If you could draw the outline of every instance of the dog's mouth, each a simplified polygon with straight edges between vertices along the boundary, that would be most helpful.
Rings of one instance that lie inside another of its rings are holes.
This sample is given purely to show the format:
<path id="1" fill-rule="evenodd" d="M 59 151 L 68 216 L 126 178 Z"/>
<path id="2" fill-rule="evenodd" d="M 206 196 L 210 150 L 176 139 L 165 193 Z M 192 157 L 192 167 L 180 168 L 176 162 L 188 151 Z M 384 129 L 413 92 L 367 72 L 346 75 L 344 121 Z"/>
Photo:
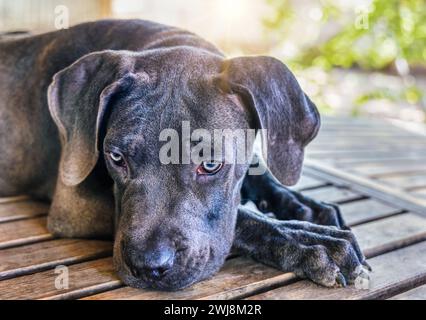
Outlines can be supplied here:
<path id="1" fill-rule="evenodd" d="M 149 270 L 136 270 L 129 262 L 130 259 L 121 254 L 117 259 L 114 254 L 114 263 L 119 276 L 125 284 L 135 288 L 146 289 L 155 289 L 165 291 L 174 291 L 183 289 L 210 276 L 216 270 L 208 271 L 212 268 L 208 268 L 210 261 L 210 251 L 208 246 L 197 251 L 196 253 L 184 252 L 179 253 L 172 268 L 160 273 Z"/>

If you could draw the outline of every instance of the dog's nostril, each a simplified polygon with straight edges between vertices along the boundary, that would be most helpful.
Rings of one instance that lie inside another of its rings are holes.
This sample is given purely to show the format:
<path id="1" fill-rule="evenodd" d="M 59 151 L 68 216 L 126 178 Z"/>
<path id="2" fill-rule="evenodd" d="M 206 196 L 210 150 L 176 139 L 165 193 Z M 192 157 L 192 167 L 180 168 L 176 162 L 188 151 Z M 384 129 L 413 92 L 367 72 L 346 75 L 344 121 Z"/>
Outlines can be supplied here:
<path id="1" fill-rule="evenodd" d="M 175 258 L 175 250 L 167 246 L 162 246 L 155 249 L 145 250 L 137 254 L 130 255 L 127 263 L 130 271 L 134 277 L 139 278 L 148 278 L 153 280 L 157 280 L 161 278 L 173 267 Z"/>
<path id="2" fill-rule="evenodd" d="M 165 274 L 168 269 L 169 268 L 158 268 L 154 269 L 144 268 L 142 271 L 146 276 L 153 279 L 157 279 L 161 278 Z"/>

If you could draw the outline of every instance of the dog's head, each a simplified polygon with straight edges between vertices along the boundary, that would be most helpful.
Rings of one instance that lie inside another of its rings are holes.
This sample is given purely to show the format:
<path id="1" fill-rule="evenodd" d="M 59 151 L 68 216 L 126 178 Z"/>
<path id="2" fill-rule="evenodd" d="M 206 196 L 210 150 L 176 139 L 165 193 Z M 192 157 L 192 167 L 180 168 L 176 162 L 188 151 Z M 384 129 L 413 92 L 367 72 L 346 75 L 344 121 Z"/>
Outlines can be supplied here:
<path id="1" fill-rule="evenodd" d="M 77 186 L 86 180 L 95 167 L 104 166 L 106 174 L 110 177 L 115 199 L 115 233 L 114 260 L 119 273 L 124 282 L 135 287 L 153 287 L 165 289 L 179 289 L 211 275 L 220 268 L 229 252 L 232 244 L 242 181 L 249 167 L 249 161 L 235 161 L 239 157 L 233 157 L 241 145 L 241 140 L 231 139 L 223 143 L 221 157 L 214 155 L 218 148 L 203 149 L 197 163 L 191 157 L 198 140 L 207 140 L 208 136 L 216 138 L 214 129 L 225 129 L 240 133 L 250 129 L 265 129 L 263 142 L 267 144 L 267 162 L 274 175 L 285 184 L 294 184 L 299 176 L 303 158 L 303 147 L 316 135 L 319 125 L 319 117 L 315 107 L 300 88 L 291 72 L 278 60 L 268 57 L 246 57 L 227 60 L 203 50 L 187 47 L 177 47 L 140 53 L 106 51 L 87 55 L 57 74 L 49 90 L 49 108 L 61 134 L 62 154 L 60 166 L 60 178 L 66 186 Z M 245 139 L 248 153 L 252 152 L 253 140 Z M 220 158 L 230 155 L 234 162 Z"/>

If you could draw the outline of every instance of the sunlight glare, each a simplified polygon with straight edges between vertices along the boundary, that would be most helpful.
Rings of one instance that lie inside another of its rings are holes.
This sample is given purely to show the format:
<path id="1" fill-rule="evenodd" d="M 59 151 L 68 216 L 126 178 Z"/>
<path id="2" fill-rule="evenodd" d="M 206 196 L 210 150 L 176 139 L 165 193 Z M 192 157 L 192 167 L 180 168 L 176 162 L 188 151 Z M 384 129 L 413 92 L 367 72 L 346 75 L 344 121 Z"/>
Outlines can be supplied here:
<path id="1" fill-rule="evenodd" d="M 219 21 L 228 25 L 236 28 L 240 31 L 244 29 L 244 25 L 249 19 L 252 14 L 251 9 L 253 2 L 249 0 L 216 0 L 214 3 L 216 15 Z"/>

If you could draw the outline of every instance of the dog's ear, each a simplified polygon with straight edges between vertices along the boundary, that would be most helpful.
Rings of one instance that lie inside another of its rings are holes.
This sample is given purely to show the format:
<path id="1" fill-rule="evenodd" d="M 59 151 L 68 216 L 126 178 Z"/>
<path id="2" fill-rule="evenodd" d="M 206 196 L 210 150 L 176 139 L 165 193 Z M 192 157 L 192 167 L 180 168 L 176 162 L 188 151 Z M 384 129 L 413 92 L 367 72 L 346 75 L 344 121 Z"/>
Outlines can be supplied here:
<path id="1" fill-rule="evenodd" d="M 48 90 L 48 104 L 51 115 L 58 128 L 61 140 L 62 150 L 60 169 L 60 177 L 63 183 L 68 186 L 76 186 L 86 179 L 97 163 L 100 149 L 99 136 L 100 130 L 110 102 L 114 95 L 128 87 L 132 81 L 132 73 L 129 72 L 128 62 L 121 54 L 111 51 L 103 51 L 84 56 L 70 66 L 56 74 Z"/>
<path id="2" fill-rule="evenodd" d="M 242 57 L 226 60 L 219 78 L 221 87 L 225 92 L 239 94 L 256 121 L 255 127 L 263 129 L 262 143 L 264 152 L 263 156 L 272 172 L 279 181 L 286 185 L 293 185 L 298 181 L 303 163 L 304 148 L 317 134 L 320 124 L 320 118 L 317 109 L 300 87 L 290 70 L 280 61 L 271 57 L 257 56 L 259 57 Z"/>

